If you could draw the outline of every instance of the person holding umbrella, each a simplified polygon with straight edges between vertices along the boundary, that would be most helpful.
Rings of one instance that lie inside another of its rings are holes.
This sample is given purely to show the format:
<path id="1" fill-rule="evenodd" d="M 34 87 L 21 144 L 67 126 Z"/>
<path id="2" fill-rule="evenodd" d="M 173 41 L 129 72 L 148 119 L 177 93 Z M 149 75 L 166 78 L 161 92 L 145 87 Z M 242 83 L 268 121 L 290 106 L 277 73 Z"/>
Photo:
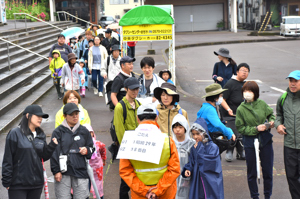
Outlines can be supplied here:
<path id="1" fill-rule="evenodd" d="M 236 120 L 235 122 L 238 132 L 243 135 L 243 141 L 245 152 L 246 161 L 247 167 L 247 174 L 248 184 L 250 192 L 251 198 L 258 199 L 259 197 L 258 189 L 256 180 L 258 175 L 257 168 L 257 164 L 260 164 L 256 160 L 256 156 L 255 152 L 254 143 L 255 141 L 259 140 L 259 151 L 260 161 L 262 169 L 264 186 L 264 191 L 265 199 L 269 199 L 272 195 L 273 177 L 273 167 L 274 155 L 272 143 L 272 138 L 273 136 L 270 132 L 270 128 L 274 127 L 275 116 L 273 113 L 273 109 L 268 106 L 263 100 L 259 99 L 259 87 L 255 81 L 247 81 L 242 88 L 243 95 L 245 100 L 237 109 L 236 114 Z"/>

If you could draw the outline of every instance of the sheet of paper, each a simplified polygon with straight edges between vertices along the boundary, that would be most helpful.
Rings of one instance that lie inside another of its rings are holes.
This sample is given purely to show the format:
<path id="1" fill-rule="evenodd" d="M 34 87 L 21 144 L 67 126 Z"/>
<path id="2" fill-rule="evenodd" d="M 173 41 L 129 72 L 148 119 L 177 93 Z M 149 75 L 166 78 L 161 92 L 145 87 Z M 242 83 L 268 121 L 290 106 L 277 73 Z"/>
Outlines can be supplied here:
<path id="1" fill-rule="evenodd" d="M 164 143 L 165 137 L 165 135 L 158 130 L 156 131 L 125 131 L 122 142 L 120 146 L 119 151 L 117 157 L 117 159 L 129 159 L 159 164 L 160 159 Z"/>

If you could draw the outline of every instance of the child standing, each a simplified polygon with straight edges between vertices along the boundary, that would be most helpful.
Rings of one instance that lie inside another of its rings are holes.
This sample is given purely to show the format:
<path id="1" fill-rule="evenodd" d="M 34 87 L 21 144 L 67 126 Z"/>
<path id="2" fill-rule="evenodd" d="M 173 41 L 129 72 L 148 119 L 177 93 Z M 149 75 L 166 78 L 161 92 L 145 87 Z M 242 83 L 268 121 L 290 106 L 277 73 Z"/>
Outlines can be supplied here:
<path id="1" fill-rule="evenodd" d="M 208 129 L 205 120 L 199 117 L 191 127 L 189 133 L 197 143 L 190 149 L 189 163 L 185 165 L 185 166 L 181 174 L 184 177 L 191 177 L 189 199 L 224 199 L 224 190 L 223 183 L 222 168 L 221 161 L 219 155 L 219 149 L 217 145 L 213 143 L 208 133 Z"/>
<path id="2" fill-rule="evenodd" d="M 64 94 L 60 92 L 60 82 L 62 74 L 62 68 L 65 63 L 65 62 L 61 57 L 60 51 L 58 50 L 53 50 L 52 54 L 53 56 L 53 60 L 52 58 L 51 62 L 49 66 L 50 71 L 51 69 L 51 76 L 53 79 L 53 81 L 57 91 L 58 99 L 62 99 L 63 95 Z"/>
<path id="3" fill-rule="evenodd" d="M 195 142 L 195 140 L 191 139 L 189 135 L 189 126 L 188 122 L 184 116 L 180 114 L 177 114 L 174 118 L 172 122 L 172 128 L 173 138 L 175 142 L 179 157 L 180 163 L 180 170 L 182 171 L 184 167 L 189 161 L 190 149 L 194 146 Z M 188 199 L 189 197 L 190 183 L 190 178 L 184 178 L 180 175 L 177 179 L 177 188 L 176 199 Z"/>
<path id="4" fill-rule="evenodd" d="M 83 71 L 84 71 L 85 77 L 85 81 L 83 85 L 80 81 L 80 94 L 84 99 L 85 95 L 85 91 L 87 86 L 88 88 L 88 77 L 85 65 L 85 63 L 84 59 L 80 59 L 79 64 Z"/>
<path id="5" fill-rule="evenodd" d="M 165 69 L 159 72 L 159 77 L 163 79 L 165 82 L 170 83 L 174 85 L 174 83 L 171 79 L 172 77 L 171 72 L 167 69 Z"/>
<path id="6" fill-rule="evenodd" d="M 89 124 L 86 124 L 85 126 L 89 131 L 90 132 L 93 139 L 94 145 L 96 149 L 91 158 L 89 161 L 90 166 L 93 168 L 94 176 L 95 181 L 97 186 L 98 191 L 101 198 L 102 199 L 103 199 L 103 166 L 107 165 L 106 164 L 106 151 L 105 144 L 97 140 L 96 141 L 96 136 L 92 128 Z M 93 186 L 91 186 L 91 191 L 93 195 L 93 198 L 96 198 L 96 195 L 94 191 Z"/>

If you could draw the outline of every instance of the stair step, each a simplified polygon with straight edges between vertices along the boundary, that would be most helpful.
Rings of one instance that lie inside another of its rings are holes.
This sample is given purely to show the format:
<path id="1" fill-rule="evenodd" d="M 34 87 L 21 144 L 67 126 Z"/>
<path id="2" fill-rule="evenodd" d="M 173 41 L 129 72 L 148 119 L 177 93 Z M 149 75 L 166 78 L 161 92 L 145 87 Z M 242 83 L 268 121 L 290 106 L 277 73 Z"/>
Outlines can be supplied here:
<path id="1" fill-rule="evenodd" d="M 9 112 L 5 113 L 6 114 L 0 116 L 0 133 L 6 133 L 8 132 L 10 128 L 12 128 L 14 123 L 18 121 L 21 117 L 24 110 L 27 106 L 35 103 L 46 94 L 49 90 L 53 88 L 53 84 L 52 80 L 49 80 L 46 82 L 40 87 L 35 90 L 30 92 L 30 94 L 27 98 L 23 98 L 23 100 L 19 103 L 18 103 L 9 110 Z"/>
<path id="2" fill-rule="evenodd" d="M 51 79 L 50 72 L 50 70 L 46 70 L 43 74 L 38 77 L 34 78 L 31 82 L 27 82 L 27 84 L 22 87 L 21 87 L 3 98 L 1 98 L 0 105 L 0 115 L 2 115 L 9 111 L 20 103 L 26 98 L 30 96 L 36 90 L 49 80 Z"/>
<path id="3" fill-rule="evenodd" d="M 19 57 L 19 58 L 11 60 L 11 63 L 10 61 L 11 68 L 17 67 L 17 66 L 26 64 L 26 62 L 30 61 L 30 60 L 35 58 L 38 56 L 34 54 L 28 52 L 27 54 Z M 40 49 L 36 51 L 35 52 L 46 57 L 47 57 L 50 49 L 52 45 L 48 45 L 50 46 L 45 46 L 45 48 L 41 49 Z M 0 73 L 4 72 L 9 70 L 9 66 L 8 66 L 7 62 L 5 63 L 0 64 Z M 46 58 L 44 59 L 47 60 Z"/>
<path id="4" fill-rule="evenodd" d="M 2 99 L 12 93 L 19 88 L 25 85 L 29 82 L 36 77 L 37 77 L 44 73 L 48 68 L 48 63 L 47 61 L 35 67 L 30 70 L 27 71 L 21 75 L 18 76 L 4 84 L 0 86 L 0 99 Z"/>
<path id="5" fill-rule="evenodd" d="M 57 36 L 59 32 L 57 32 L 50 35 L 46 34 L 44 34 L 38 35 L 36 39 L 35 36 L 33 40 L 25 41 L 23 41 L 22 38 L 18 39 L 13 41 L 13 43 L 17 44 L 23 47 L 27 47 L 32 45 L 36 45 L 37 43 L 43 41 L 41 40 L 52 38 L 50 39 L 56 38 L 57 40 Z M 7 49 L 7 44 L 6 42 L 2 42 L 1 44 L 0 42 L 0 49 L 3 48 L 3 49 Z M 13 46 L 10 48 L 17 48 L 19 47 Z M 74 27 L 78 27 L 76 26 L 71 26 Z"/>
<path id="6" fill-rule="evenodd" d="M 25 72 L 29 70 L 30 70 L 36 66 L 45 62 L 45 59 L 43 59 L 39 57 L 32 59 L 24 64 L 21 65 L 11 69 L 11 71 L 6 71 L 0 74 L 0 85 L 2 85 L 11 80 L 15 78 Z M 49 63 L 48 61 L 47 63 Z"/>

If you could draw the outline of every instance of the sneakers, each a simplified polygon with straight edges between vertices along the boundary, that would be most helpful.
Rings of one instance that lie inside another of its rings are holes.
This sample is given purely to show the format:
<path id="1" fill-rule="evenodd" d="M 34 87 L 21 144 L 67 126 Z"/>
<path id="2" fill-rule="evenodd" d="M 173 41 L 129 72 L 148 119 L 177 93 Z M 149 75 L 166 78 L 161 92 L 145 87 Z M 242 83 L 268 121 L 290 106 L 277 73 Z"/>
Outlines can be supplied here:
<path id="1" fill-rule="evenodd" d="M 99 92 L 99 97 L 103 97 L 103 93 L 101 92 Z"/>
<path id="2" fill-rule="evenodd" d="M 96 88 L 94 88 L 94 94 L 97 95 L 98 93 L 98 89 Z"/>
<path id="3" fill-rule="evenodd" d="M 233 150 L 227 150 L 226 153 L 225 160 L 228 162 L 232 162 L 233 158 Z"/>
<path id="4" fill-rule="evenodd" d="M 245 151 L 243 150 L 241 154 L 239 153 L 237 153 L 236 158 L 236 159 L 241 160 L 246 160 L 245 155 Z"/>

